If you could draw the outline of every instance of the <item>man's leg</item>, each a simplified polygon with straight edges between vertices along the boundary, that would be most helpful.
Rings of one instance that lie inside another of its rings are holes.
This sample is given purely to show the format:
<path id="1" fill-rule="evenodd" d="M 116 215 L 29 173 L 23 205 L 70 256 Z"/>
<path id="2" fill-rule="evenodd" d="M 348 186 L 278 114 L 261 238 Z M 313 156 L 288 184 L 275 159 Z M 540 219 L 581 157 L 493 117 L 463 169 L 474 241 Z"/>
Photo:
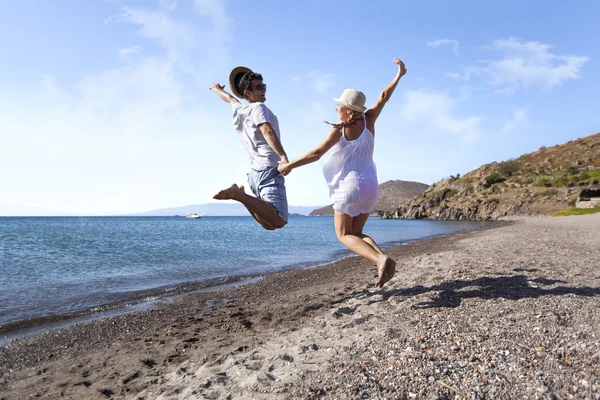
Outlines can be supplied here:
<path id="1" fill-rule="evenodd" d="M 269 230 L 273 230 L 284 227 L 287 222 L 280 218 L 273 204 L 245 193 L 244 188 L 245 187 L 234 184 L 229 188 L 222 190 L 212 197 L 219 200 L 234 200 L 239 202 L 244 205 L 257 222 L 265 229 Z"/>

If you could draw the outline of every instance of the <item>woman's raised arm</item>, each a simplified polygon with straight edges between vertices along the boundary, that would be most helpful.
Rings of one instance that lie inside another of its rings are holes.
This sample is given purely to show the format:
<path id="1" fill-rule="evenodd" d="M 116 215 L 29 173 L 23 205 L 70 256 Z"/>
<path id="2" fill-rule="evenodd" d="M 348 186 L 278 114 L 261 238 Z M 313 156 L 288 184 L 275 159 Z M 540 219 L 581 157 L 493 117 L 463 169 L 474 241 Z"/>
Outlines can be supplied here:
<path id="1" fill-rule="evenodd" d="M 382 91 L 375 104 L 370 109 L 366 111 L 366 115 L 369 119 L 372 125 L 380 114 L 384 106 L 387 102 L 391 96 L 395 89 L 401 77 L 406 74 L 407 70 L 403 62 L 397 58 L 394 58 L 394 63 L 398 65 L 398 70 L 396 75 L 389 85 Z"/>

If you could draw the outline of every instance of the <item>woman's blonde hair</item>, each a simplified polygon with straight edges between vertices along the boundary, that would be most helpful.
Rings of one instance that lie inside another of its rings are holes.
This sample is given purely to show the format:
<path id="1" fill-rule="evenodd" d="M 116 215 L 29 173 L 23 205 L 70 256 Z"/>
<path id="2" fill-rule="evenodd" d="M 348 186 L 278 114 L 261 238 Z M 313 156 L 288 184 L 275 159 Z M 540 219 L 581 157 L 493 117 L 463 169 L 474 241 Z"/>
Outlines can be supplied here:
<path id="1" fill-rule="evenodd" d="M 339 104 L 338 103 L 338 107 L 340 107 L 350 118 L 349 122 L 333 123 L 329 122 L 325 120 L 322 122 L 324 122 L 335 127 L 343 127 L 348 126 L 355 123 L 356 120 L 363 116 L 364 113 L 359 111 L 353 110 Z"/>

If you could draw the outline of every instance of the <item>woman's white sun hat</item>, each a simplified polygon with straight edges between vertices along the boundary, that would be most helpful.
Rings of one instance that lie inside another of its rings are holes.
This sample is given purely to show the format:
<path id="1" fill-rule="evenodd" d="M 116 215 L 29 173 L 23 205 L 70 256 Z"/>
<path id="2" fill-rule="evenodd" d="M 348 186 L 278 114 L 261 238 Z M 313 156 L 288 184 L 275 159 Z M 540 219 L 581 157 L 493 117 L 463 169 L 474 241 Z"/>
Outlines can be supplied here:
<path id="1" fill-rule="evenodd" d="M 354 111 L 363 112 L 367 110 L 367 109 L 364 105 L 366 101 L 366 96 L 361 92 L 357 90 L 351 89 L 345 89 L 342 94 L 339 98 L 333 98 L 339 104 Z"/>

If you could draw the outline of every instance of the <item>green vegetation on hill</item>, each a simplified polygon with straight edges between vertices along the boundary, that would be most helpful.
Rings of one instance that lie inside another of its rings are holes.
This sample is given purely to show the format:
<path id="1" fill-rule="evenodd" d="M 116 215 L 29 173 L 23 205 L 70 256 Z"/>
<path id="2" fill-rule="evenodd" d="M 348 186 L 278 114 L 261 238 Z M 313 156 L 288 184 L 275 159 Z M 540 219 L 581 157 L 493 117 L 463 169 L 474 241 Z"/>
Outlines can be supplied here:
<path id="1" fill-rule="evenodd" d="M 561 216 L 582 215 L 591 214 L 600 212 L 600 203 L 593 208 L 578 208 L 572 207 L 562 210 L 553 213 L 553 216 Z"/>
<path id="2" fill-rule="evenodd" d="M 434 184 L 427 190 L 404 204 L 394 212 L 385 214 L 383 218 L 474 220 L 485 220 L 514 215 L 551 215 L 555 212 L 572 206 L 583 188 L 600 183 L 600 133 L 550 148 L 543 147 L 539 150 L 504 162 L 487 164 L 462 176 L 457 174 Z"/>
<path id="3" fill-rule="evenodd" d="M 521 168 L 515 160 L 510 160 L 498 164 L 498 171 L 491 174 L 486 177 L 486 183 L 490 186 L 497 183 L 507 182 L 522 186 L 547 187 L 564 187 L 583 186 L 600 183 L 600 169 L 587 170 L 578 166 L 574 166 L 554 168 L 542 165 L 535 168 L 528 166 Z"/>

